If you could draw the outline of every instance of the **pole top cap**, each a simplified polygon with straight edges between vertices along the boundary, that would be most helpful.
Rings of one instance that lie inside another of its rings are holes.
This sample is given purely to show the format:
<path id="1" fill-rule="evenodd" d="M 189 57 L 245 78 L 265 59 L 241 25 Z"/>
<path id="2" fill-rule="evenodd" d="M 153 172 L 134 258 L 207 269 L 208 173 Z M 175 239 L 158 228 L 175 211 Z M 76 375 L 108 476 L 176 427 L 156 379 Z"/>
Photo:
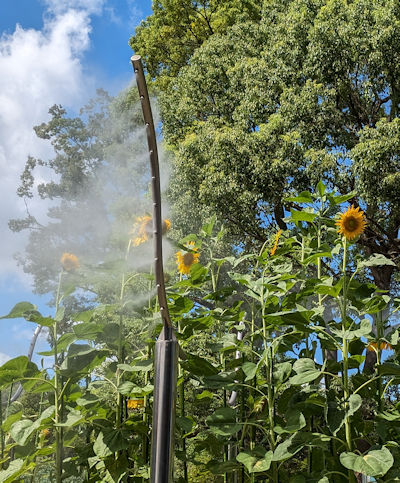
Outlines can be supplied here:
<path id="1" fill-rule="evenodd" d="M 141 58 L 141 56 L 136 54 L 131 57 L 131 61 L 139 61 Z"/>

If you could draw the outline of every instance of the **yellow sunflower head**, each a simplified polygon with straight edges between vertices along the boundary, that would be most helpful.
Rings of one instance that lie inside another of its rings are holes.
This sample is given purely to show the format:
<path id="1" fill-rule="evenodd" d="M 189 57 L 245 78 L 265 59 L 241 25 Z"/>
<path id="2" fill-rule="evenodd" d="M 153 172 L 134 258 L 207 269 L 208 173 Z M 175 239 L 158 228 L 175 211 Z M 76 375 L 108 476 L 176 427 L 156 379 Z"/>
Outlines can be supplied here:
<path id="1" fill-rule="evenodd" d="M 164 219 L 162 225 L 162 232 L 164 236 L 170 229 L 171 227 L 171 221 L 168 219 Z"/>
<path id="2" fill-rule="evenodd" d="M 270 256 L 274 256 L 277 249 L 280 237 L 282 233 L 282 231 L 283 230 L 279 229 L 275 236 L 274 246 L 273 247 L 270 252 Z"/>
<path id="3" fill-rule="evenodd" d="M 386 342 L 382 341 L 380 344 L 380 350 L 391 350 L 393 349 L 392 345 Z M 367 347 L 367 351 L 377 351 L 378 349 L 378 343 L 376 342 L 370 342 Z"/>
<path id="4" fill-rule="evenodd" d="M 138 246 L 148 241 L 148 239 L 152 237 L 153 229 L 153 221 L 151 216 L 147 215 L 140 217 L 136 217 L 135 222 L 130 233 L 133 246 Z M 171 226 L 171 223 L 169 219 L 164 219 L 162 225 L 162 231 L 163 235 L 169 231 Z"/>
<path id="5" fill-rule="evenodd" d="M 152 217 L 148 215 L 144 215 L 146 216 L 136 217 L 135 222 L 130 233 L 133 237 L 131 238 L 133 246 L 138 246 L 147 241 L 151 235 L 153 226 L 152 221 Z"/>
<path id="6" fill-rule="evenodd" d="M 128 399 L 127 404 L 127 408 L 130 409 L 139 409 L 144 407 L 144 399 Z"/>
<path id="7" fill-rule="evenodd" d="M 193 241 L 186 244 L 188 251 L 181 251 L 177 252 L 176 257 L 177 259 L 178 271 L 182 274 L 188 275 L 190 273 L 190 269 L 193 265 L 197 263 L 200 255 Z"/>
<path id="8" fill-rule="evenodd" d="M 41 431 L 41 435 L 45 438 L 47 438 L 51 435 L 51 431 L 48 429 L 46 428 Z"/>
<path id="9" fill-rule="evenodd" d="M 74 254 L 68 253 L 63 253 L 63 254 L 60 259 L 60 261 L 64 270 L 68 272 L 72 271 L 76 269 L 80 266 L 78 259 Z"/>
<path id="10" fill-rule="evenodd" d="M 353 204 L 347 211 L 341 214 L 339 218 L 336 222 L 337 228 L 338 233 L 343 235 L 347 240 L 351 240 L 363 233 L 365 229 L 366 223 L 364 216 L 364 213 L 359 207 L 355 208 Z"/>

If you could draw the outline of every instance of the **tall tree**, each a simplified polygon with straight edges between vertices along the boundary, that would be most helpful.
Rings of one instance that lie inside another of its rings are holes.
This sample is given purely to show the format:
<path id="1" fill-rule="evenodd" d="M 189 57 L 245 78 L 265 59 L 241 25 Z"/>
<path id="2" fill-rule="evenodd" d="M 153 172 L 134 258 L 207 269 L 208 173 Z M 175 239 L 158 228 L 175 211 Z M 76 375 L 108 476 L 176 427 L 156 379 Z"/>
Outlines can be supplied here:
<path id="1" fill-rule="evenodd" d="M 145 197 L 149 179 L 147 158 L 143 154 L 145 147 L 145 135 L 136 88 L 122 93 L 113 100 L 104 90 L 99 90 L 97 97 L 82 109 L 79 116 L 71 118 L 63 107 L 56 105 L 50 108 L 50 120 L 34 128 L 38 137 L 50 142 L 54 150 L 54 156 L 47 161 L 29 156 L 22 175 L 18 194 L 26 200 L 27 216 L 23 219 L 11 220 L 9 224 L 13 231 L 29 230 L 29 239 L 25 253 L 19 255 L 19 260 L 25 271 L 33 275 L 35 292 L 46 293 L 54 290 L 60 266 L 60 258 L 63 252 L 77 254 L 84 272 L 101 263 L 123 258 L 135 216 L 143 214 L 149 207 Z M 34 197 L 44 200 L 48 205 L 47 217 L 39 218 L 29 211 L 30 201 Z M 113 300 L 112 280 L 98 277 L 104 287 L 97 286 L 98 293 Z M 93 283 L 97 276 L 87 278 Z"/>
<path id="2" fill-rule="evenodd" d="M 395 0 L 354 0 L 269 0 L 264 2 L 259 16 L 237 14 L 221 32 L 215 31 L 191 51 L 180 48 L 181 60 L 176 66 L 167 56 L 163 62 L 154 35 L 153 24 L 175 13 L 176 4 L 166 2 L 140 27 L 131 44 L 139 54 L 143 54 L 150 74 L 157 80 L 167 74 L 173 77 L 167 85 L 159 84 L 164 138 L 175 155 L 171 190 L 176 201 L 176 218 L 186 223 L 195 206 L 210 207 L 226 221 L 237 242 L 247 244 L 266 239 L 266 228 L 272 221 L 284 228 L 283 215 L 292 205 L 284 200 L 293 193 L 315 186 L 319 179 L 338 187 L 341 192 L 356 191 L 358 195 L 350 201 L 363 208 L 369 221 L 368 228 L 359 243 L 368 252 L 383 253 L 397 260 L 400 255 L 398 232 L 400 225 L 400 201 L 396 188 L 399 171 L 399 110 L 400 4 Z M 394 267 L 374 268 L 374 278 L 379 287 L 388 289 Z M 164 37 L 165 49 L 178 48 L 172 40 Z M 179 28 L 188 32 L 189 24 L 183 19 Z M 201 6 L 192 4 L 197 13 Z"/>

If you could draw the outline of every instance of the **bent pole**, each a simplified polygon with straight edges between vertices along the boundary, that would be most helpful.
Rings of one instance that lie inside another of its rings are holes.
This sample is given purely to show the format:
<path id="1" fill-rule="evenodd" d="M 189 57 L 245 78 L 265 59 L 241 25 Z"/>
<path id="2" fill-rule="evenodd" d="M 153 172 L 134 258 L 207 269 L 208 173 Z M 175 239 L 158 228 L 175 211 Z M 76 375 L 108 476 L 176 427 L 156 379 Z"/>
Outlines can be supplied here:
<path id="1" fill-rule="evenodd" d="M 153 232 L 154 254 L 155 278 L 163 328 L 155 346 L 155 365 L 153 411 L 153 418 L 150 474 L 152 483 L 171 483 L 173 479 L 174 435 L 177 374 L 178 350 L 178 344 L 173 329 L 168 309 L 165 288 L 162 253 L 162 230 L 160 182 L 158 154 L 154 124 L 148 91 L 140 55 L 133 55 L 131 60 L 136 77 L 137 86 L 139 93 L 145 125 L 150 159 L 152 186 L 153 212 Z"/>

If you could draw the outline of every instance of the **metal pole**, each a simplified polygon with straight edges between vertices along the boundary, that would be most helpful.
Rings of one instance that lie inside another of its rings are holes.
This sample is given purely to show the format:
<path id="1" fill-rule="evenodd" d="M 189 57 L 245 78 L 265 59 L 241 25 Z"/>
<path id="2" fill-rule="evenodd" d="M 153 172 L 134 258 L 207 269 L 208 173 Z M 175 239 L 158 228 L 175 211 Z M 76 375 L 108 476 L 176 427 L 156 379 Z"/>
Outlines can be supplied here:
<path id="1" fill-rule="evenodd" d="M 173 482 L 174 437 L 178 352 L 178 345 L 169 315 L 165 289 L 162 254 L 162 233 L 161 200 L 159 166 L 156 138 L 149 96 L 140 56 L 135 54 L 131 58 L 141 102 L 147 137 L 150 159 L 152 182 L 153 210 L 153 229 L 155 277 L 161 316 L 163 323 L 163 329 L 156 343 L 155 352 L 155 374 L 153 408 L 153 418 L 151 460 L 151 483 L 168 483 Z"/>

